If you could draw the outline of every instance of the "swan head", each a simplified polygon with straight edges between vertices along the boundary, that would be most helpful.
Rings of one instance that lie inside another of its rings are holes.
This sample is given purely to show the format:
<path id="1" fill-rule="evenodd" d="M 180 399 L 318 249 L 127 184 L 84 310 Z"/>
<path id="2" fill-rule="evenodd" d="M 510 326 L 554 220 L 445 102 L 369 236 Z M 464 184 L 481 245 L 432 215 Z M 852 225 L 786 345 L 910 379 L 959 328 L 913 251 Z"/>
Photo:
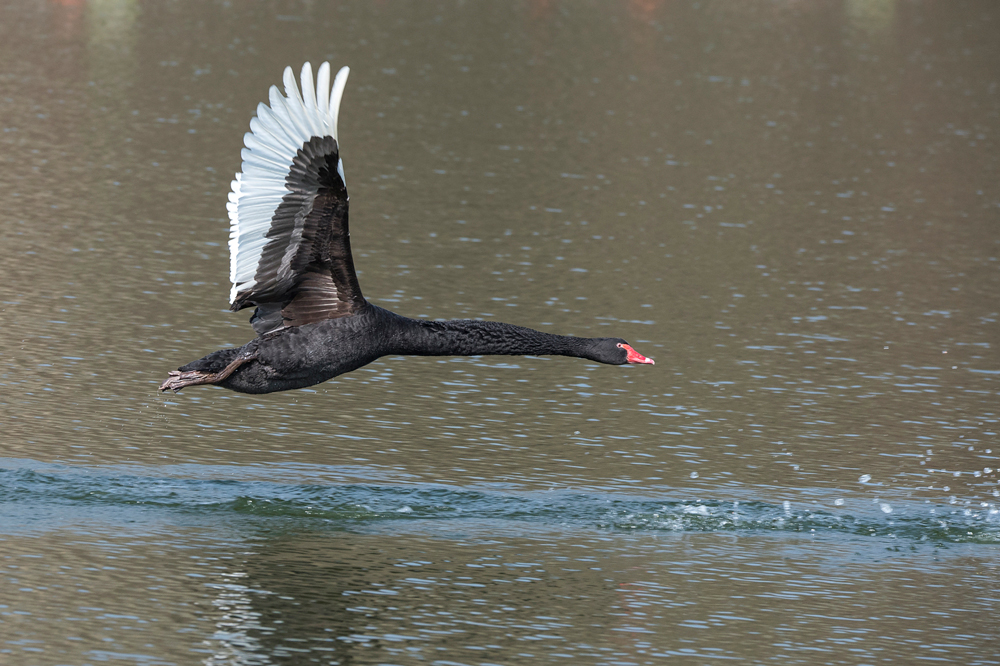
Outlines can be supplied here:
<path id="1" fill-rule="evenodd" d="M 637 364 L 655 364 L 653 359 L 647 357 L 638 352 L 625 340 L 616 338 L 595 339 L 587 357 L 599 362 L 614 365 Z"/>

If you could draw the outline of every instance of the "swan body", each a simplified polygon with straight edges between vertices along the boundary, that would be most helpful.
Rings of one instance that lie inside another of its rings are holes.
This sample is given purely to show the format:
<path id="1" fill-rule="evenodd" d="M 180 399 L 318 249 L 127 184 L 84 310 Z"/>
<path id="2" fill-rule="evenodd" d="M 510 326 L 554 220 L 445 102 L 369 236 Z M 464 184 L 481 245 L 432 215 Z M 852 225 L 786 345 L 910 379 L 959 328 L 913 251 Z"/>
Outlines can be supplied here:
<path id="1" fill-rule="evenodd" d="M 559 355 L 579 357 L 610 364 L 654 364 L 620 338 L 583 338 L 550 334 L 500 322 L 471 320 L 429 321 L 407 318 L 369 303 L 362 295 L 353 264 L 348 223 L 349 200 L 337 134 L 339 109 L 349 71 L 345 66 L 337 73 L 331 88 L 329 63 L 322 63 L 315 79 L 309 62 L 302 67 L 300 93 L 290 67 L 284 73 L 285 96 L 273 85 L 269 97 L 270 105 L 260 104 L 244 140 L 242 172 L 236 175 L 229 198 L 231 310 L 256 307 L 250 321 L 259 336 L 242 347 L 219 350 L 171 372 L 159 389 L 178 391 L 187 386 L 211 383 L 243 393 L 265 393 L 311 386 L 356 369 L 386 355 Z"/>

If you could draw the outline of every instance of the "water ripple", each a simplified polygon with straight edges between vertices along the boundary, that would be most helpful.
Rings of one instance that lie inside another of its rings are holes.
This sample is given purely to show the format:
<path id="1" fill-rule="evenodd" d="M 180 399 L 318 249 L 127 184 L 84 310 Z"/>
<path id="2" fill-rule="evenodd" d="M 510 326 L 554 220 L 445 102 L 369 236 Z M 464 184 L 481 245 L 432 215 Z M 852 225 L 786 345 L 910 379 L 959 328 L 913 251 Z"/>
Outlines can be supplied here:
<path id="1" fill-rule="evenodd" d="M 868 510 L 863 502 L 842 511 L 753 500 L 741 501 L 640 496 L 566 490 L 519 492 L 428 484 L 344 483 L 301 483 L 241 478 L 207 478 L 194 466 L 182 466 L 188 477 L 166 476 L 177 469 L 126 467 L 93 468 L 8 460 L 0 470 L 0 502 L 8 525 L 37 530 L 64 523 L 68 516 L 81 513 L 91 519 L 137 521 L 142 513 L 191 515 L 212 518 L 238 517 L 307 521 L 337 529 L 359 529 L 378 522 L 424 520 L 534 523 L 546 528 L 660 532 L 767 532 L 832 533 L 946 543 L 1000 543 L 1000 511 L 993 505 L 972 509 L 909 502 L 877 503 Z"/>

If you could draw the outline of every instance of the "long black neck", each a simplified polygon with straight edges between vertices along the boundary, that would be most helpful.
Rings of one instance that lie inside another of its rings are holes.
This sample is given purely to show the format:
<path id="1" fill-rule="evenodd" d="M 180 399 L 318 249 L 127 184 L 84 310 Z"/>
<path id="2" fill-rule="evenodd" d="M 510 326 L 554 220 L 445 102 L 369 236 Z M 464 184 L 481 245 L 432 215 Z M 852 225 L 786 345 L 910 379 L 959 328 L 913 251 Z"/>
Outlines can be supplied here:
<path id="1" fill-rule="evenodd" d="M 414 320 L 390 313 L 393 321 L 386 328 L 386 354 L 435 356 L 466 355 L 557 355 L 596 359 L 591 355 L 595 339 L 550 334 L 527 328 L 501 322 L 470 320 L 432 321 Z"/>

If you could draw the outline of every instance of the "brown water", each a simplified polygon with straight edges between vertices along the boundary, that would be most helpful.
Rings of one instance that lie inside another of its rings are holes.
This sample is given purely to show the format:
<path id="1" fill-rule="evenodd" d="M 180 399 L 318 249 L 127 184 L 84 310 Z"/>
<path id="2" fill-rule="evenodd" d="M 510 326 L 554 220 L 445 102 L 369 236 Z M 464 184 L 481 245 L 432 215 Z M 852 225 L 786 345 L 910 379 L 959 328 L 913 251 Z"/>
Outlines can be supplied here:
<path id="1" fill-rule="evenodd" d="M 777 663 L 999 663 L 1000 573 L 998 334 L 1000 275 L 1000 8 L 994 2 L 793 2 L 270 3 L 61 1 L 0 5 L 0 314 L 0 664 L 538 663 L 707 663 L 730 658 Z M 164 397 L 155 391 L 168 369 L 253 335 L 244 313 L 229 314 L 226 195 L 250 116 L 284 68 L 308 60 L 353 67 L 340 121 L 360 282 L 370 300 L 409 316 L 496 318 L 553 332 L 626 337 L 657 366 L 611 367 L 565 358 L 388 358 L 310 390 L 251 397 L 203 387 Z"/>

